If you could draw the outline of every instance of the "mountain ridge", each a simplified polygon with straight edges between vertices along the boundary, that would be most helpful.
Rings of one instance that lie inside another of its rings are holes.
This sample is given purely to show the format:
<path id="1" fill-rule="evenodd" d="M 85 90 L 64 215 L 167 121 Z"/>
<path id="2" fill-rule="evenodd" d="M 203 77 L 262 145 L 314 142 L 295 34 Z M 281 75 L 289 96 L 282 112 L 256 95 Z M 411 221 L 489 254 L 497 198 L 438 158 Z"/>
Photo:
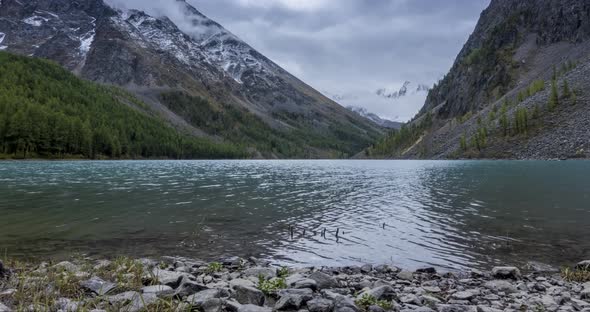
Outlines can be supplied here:
<path id="1" fill-rule="evenodd" d="M 2 43 L 9 52 L 51 59 L 83 78 L 101 83 L 122 86 L 141 98 L 146 98 L 156 111 L 161 111 L 175 127 L 186 127 L 182 122 L 175 124 L 173 120 L 184 120 L 163 103 L 158 95 L 160 90 L 180 91 L 194 97 L 204 98 L 214 109 L 224 115 L 224 107 L 230 106 L 253 114 L 277 134 L 275 141 L 266 140 L 264 150 L 257 150 L 264 157 L 340 157 L 354 154 L 373 142 L 382 132 L 380 127 L 340 106 L 287 72 L 184 1 L 175 2 L 186 6 L 184 12 L 193 23 L 206 26 L 210 33 L 185 33 L 169 18 L 151 16 L 142 11 L 115 9 L 101 1 L 83 0 L 72 3 L 64 0 L 34 0 L 24 3 L 13 0 L 4 0 L 1 5 L 0 30 L 5 36 Z M 290 139 L 281 138 L 299 132 L 298 148 L 288 155 L 281 154 L 270 146 L 293 144 Z M 232 137 L 221 137 L 207 128 L 202 129 L 192 125 L 194 134 L 231 141 Z"/>

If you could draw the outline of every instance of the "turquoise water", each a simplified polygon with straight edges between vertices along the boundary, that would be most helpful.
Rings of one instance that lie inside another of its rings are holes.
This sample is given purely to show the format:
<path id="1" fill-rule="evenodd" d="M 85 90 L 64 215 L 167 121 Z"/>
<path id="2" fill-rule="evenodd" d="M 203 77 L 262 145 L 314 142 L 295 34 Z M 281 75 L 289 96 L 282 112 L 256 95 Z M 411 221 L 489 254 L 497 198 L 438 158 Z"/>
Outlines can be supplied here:
<path id="1" fill-rule="evenodd" d="M 96 256 L 115 256 L 121 254 L 136 256 L 183 255 L 210 260 L 228 256 L 253 256 L 302 265 L 341 265 L 365 263 L 390 263 L 409 268 L 431 265 L 447 269 L 486 268 L 496 264 L 522 265 L 530 260 L 558 265 L 590 257 L 590 162 L 497 161 L 182 161 L 0 162 L 0 252 L 19 257 L 49 256 L 59 258 L 75 252 Z"/>

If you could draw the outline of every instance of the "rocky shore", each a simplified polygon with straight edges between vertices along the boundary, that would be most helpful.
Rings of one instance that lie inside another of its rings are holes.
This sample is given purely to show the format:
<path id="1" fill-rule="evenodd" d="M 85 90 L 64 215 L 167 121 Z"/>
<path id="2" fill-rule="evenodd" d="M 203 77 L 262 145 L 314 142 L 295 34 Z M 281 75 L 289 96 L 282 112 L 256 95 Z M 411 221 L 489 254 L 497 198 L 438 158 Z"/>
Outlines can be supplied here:
<path id="1" fill-rule="evenodd" d="M 9 311 L 139 311 L 270 312 L 274 311 L 329 312 L 439 311 L 443 312 L 462 311 L 484 312 L 503 311 L 590 311 L 590 261 L 580 262 L 576 267 L 558 272 L 522 272 L 516 267 L 496 267 L 489 272 L 473 271 L 461 273 L 441 273 L 432 268 L 425 268 L 414 271 L 403 270 L 390 265 L 365 266 L 300 268 L 275 267 L 256 259 L 233 258 L 211 263 L 186 258 L 164 257 L 159 260 L 120 258 L 111 261 L 105 260 L 80 259 L 53 264 L 45 263 L 34 265 L 13 261 L 0 263 L 0 312 Z"/>

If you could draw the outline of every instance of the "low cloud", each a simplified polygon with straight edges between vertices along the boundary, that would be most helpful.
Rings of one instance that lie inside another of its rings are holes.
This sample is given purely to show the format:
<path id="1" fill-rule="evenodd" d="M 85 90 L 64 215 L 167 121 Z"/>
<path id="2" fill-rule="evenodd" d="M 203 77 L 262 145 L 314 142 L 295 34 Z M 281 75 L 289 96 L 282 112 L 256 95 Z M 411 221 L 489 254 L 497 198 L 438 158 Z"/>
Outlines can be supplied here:
<path id="1" fill-rule="evenodd" d="M 375 90 L 385 87 L 395 89 L 401 87 L 404 81 L 431 85 L 447 72 L 460 49 L 475 26 L 481 12 L 491 0 L 381 0 L 377 1 L 367 0 L 186 0 L 204 14 L 215 20 L 259 51 L 317 89 L 338 95 L 353 94 L 356 100 L 344 104 L 364 107 L 382 116 L 402 120 L 410 119 L 422 106 L 425 95 L 394 101 L 383 100 L 373 95 Z M 166 15 L 187 32 L 191 30 L 175 0 L 106 0 L 110 3 L 125 8 L 138 8 L 155 15 Z"/>

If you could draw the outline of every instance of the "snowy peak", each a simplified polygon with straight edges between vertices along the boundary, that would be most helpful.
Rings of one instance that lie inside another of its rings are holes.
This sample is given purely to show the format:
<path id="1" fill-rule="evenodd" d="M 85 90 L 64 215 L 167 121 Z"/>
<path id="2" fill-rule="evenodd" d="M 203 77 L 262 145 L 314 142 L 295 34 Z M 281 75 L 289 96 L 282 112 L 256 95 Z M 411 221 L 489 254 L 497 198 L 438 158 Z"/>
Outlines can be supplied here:
<path id="1" fill-rule="evenodd" d="M 382 118 L 375 114 L 370 112 L 366 109 L 361 107 L 353 106 L 347 106 L 346 108 L 351 111 L 357 114 L 358 115 L 368 119 L 382 127 L 387 128 L 393 129 L 397 129 L 401 128 L 402 124 L 403 123 L 393 121 L 386 119 Z"/>
<path id="2" fill-rule="evenodd" d="M 386 88 L 381 88 L 375 91 L 375 94 L 381 97 L 392 99 L 398 99 L 406 96 L 411 94 L 426 93 L 428 92 L 429 88 L 426 84 L 418 84 L 415 88 L 410 81 L 405 81 L 401 88 L 398 90 L 390 90 Z"/>

